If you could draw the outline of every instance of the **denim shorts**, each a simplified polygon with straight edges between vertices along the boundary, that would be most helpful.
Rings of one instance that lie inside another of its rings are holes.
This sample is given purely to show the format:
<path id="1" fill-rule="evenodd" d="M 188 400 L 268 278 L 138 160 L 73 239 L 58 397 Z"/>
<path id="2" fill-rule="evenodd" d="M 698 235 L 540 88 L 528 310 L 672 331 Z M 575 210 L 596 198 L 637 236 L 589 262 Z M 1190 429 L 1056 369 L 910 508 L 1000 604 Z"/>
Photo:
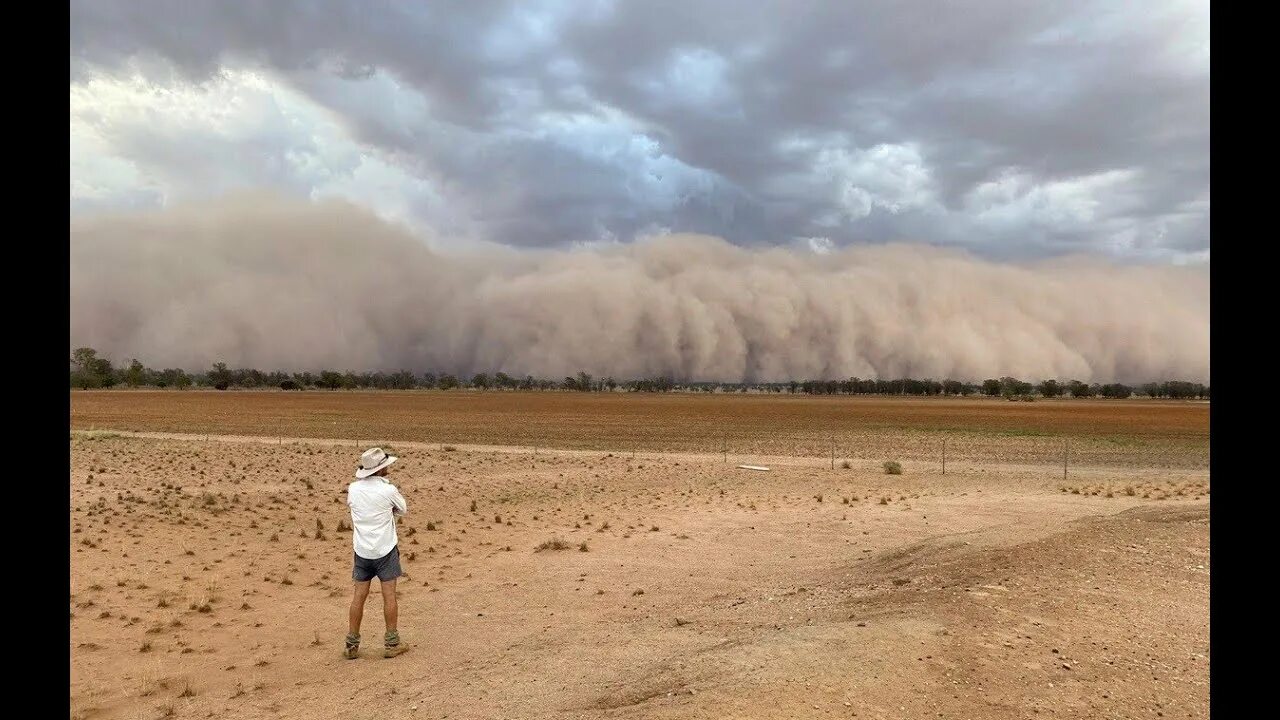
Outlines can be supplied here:
<path id="1" fill-rule="evenodd" d="M 354 582 L 370 582 L 375 575 L 382 582 L 394 580 L 402 575 L 399 552 L 397 544 L 387 555 L 377 559 L 367 559 L 354 554 L 353 578 Z"/>

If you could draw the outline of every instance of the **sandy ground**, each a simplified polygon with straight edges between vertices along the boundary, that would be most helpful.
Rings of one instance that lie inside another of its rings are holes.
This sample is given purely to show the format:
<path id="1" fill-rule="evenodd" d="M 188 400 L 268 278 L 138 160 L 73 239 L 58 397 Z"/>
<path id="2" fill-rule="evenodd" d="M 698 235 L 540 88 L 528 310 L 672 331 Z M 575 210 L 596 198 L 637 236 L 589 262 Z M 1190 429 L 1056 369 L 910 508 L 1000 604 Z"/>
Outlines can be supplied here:
<path id="1" fill-rule="evenodd" d="M 392 481 L 406 494 L 411 512 L 399 528 L 406 575 L 400 582 L 400 633 L 415 649 L 396 659 L 381 658 L 381 606 L 372 598 L 365 612 L 365 655 L 351 662 L 340 657 L 350 590 L 351 535 L 336 530 L 358 450 L 336 444 L 77 435 L 71 439 L 71 709 L 78 718 L 226 717 L 231 718 L 856 718 L 1199 717 L 1208 716 L 1209 481 L 1207 472 L 1093 468 L 1064 482 L 1053 467 L 993 466 L 943 476 L 923 468 L 888 477 L 871 466 L 832 469 L 814 461 L 771 459 L 769 473 L 739 470 L 718 455 L 609 454 L 402 445 Z M 537 545 L 558 536 L 569 550 L 536 552 Z"/>

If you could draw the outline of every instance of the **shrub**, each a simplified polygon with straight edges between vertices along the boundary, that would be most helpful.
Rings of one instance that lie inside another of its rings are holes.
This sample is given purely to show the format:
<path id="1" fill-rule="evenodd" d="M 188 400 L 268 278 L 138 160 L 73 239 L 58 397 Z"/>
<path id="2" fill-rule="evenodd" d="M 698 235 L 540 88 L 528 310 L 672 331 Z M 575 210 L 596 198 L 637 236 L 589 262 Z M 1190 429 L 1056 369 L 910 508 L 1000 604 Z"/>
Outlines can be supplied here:
<path id="1" fill-rule="evenodd" d="M 895 475 L 902 475 L 902 467 L 900 463 L 896 461 L 886 461 L 882 466 L 886 474 Z"/>
<path id="2" fill-rule="evenodd" d="M 568 549 L 572 547 L 572 545 L 563 539 L 558 537 L 543 542 L 537 546 L 536 551 L 551 550 L 559 551 Z"/>

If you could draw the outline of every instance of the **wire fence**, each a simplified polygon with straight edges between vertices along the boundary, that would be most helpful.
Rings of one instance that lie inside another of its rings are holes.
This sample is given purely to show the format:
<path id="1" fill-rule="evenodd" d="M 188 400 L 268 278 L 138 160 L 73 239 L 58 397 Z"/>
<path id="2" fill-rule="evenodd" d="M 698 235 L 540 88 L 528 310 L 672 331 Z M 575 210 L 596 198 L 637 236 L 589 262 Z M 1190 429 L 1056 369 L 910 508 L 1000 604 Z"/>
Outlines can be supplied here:
<path id="1" fill-rule="evenodd" d="M 639 425 L 635 427 L 550 424 L 531 422 L 519 427 L 505 426 L 489 433 L 477 428 L 439 429 L 379 424 L 378 428 L 338 422 L 315 428 L 283 428 L 270 434 L 257 430 L 230 434 L 272 443 L 286 443 L 304 437 L 361 449 L 378 443 L 439 449 L 449 444 L 460 448 L 483 447 L 507 452 L 586 451 L 628 456 L 679 454 L 719 457 L 722 462 L 781 462 L 817 467 L 879 468 L 886 461 L 900 462 L 908 472 L 947 474 L 982 472 L 994 468 L 1025 467 L 1051 477 L 1094 469 L 1204 472 L 1210 468 L 1209 440 L 1205 437 L 1169 435 L 1096 436 L 1092 435 L 1042 435 L 1013 432 L 987 433 L 907 430 L 899 428 L 824 433 L 779 431 L 764 433 L 706 426 L 674 428 Z M 193 439 L 217 439 L 231 428 L 209 434 L 189 432 L 188 428 L 119 427 L 123 430 L 172 432 Z"/>
<path id="2" fill-rule="evenodd" d="M 679 453 L 721 455 L 723 459 L 753 457 L 807 460 L 816 465 L 825 460 L 831 465 L 899 461 L 932 472 L 962 472 L 991 466 L 1022 465 L 1052 468 L 1113 468 L 1202 471 L 1209 469 L 1209 439 L 1195 436 L 1140 436 L 1043 435 L 1020 433 L 931 432 L 895 429 L 823 433 L 801 432 L 744 433 L 706 427 L 696 432 L 680 432 L 657 428 L 637 428 L 626 434 L 614 431 L 591 434 L 567 435 L 531 427 L 526 440 L 515 444 L 567 449 L 611 451 L 617 453 Z"/>
<path id="3" fill-rule="evenodd" d="M 478 442 L 473 438 L 453 433 L 435 438 L 340 432 L 341 437 L 316 438 L 329 443 L 350 444 L 354 451 L 377 445 L 435 450 L 479 448 L 510 453 L 546 454 L 552 452 L 610 453 L 624 457 L 648 457 L 673 454 L 702 456 L 725 463 L 768 462 L 846 469 L 879 469 L 887 460 L 901 463 L 908 472 L 949 475 L 1021 468 L 1049 477 L 1100 471 L 1201 472 L 1209 470 L 1209 442 L 1192 438 L 1127 438 L 919 432 L 891 432 L 833 433 L 825 436 L 805 433 L 744 434 L 710 430 L 697 434 L 650 429 L 625 437 L 541 433 L 532 428 L 527 434 L 501 442 Z M 295 441 L 285 435 L 254 438 L 277 444 Z M 209 435 L 189 437 L 209 439 Z"/>

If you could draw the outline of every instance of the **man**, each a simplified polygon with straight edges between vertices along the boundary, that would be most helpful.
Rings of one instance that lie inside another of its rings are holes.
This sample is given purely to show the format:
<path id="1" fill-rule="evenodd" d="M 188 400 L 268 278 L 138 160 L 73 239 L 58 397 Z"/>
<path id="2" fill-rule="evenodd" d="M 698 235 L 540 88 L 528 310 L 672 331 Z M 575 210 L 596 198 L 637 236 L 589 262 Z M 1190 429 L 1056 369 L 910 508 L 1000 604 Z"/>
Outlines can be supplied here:
<path id="1" fill-rule="evenodd" d="M 346 638 L 345 658 L 352 659 L 358 658 L 362 615 L 373 577 L 379 578 L 386 626 L 384 657 L 392 658 L 407 651 L 408 647 L 399 638 L 397 624 L 396 580 L 401 575 L 395 517 L 405 515 L 407 511 L 406 501 L 394 485 L 387 480 L 389 466 L 399 458 L 387 455 L 381 448 L 372 448 L 363 453 L 355 474 L 356 480 L 349 485 L 347 502 L 351 510 L 354 548 L 354 565 L 353 570 L 354 594 L 349 613 L 349 632 Z"/>

